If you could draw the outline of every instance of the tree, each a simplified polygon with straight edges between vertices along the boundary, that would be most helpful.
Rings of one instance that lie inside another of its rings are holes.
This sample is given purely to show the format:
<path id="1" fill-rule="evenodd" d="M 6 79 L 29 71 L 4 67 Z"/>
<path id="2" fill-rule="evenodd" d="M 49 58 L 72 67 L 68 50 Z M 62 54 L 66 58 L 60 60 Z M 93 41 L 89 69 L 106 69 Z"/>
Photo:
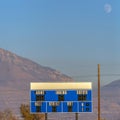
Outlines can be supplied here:
<path id="1" fill-rule="evenodd" d="M 30 114 L 30 109 L 29 105 L 22 104 L 20 108 L 20 113 L 21 111 L 22 116 L 24 119 L 25 120 L 44 120 L 44 115 L 42 114 Z"/>

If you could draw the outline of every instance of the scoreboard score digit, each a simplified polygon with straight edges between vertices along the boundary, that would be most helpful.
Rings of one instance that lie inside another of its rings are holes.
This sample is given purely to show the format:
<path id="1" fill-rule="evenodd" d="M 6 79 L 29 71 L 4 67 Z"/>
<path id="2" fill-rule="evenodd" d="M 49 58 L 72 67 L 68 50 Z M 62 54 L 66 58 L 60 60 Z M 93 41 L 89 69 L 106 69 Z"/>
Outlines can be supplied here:
<path id="1" fill-rule="evenodd" d="M 43 82 L 39 83 L 31 83 L 30 86 L 30 112 L 33 113 L 48 113 L 57 112 L 66 113 L 71 112 L 75 113 L 92 112 L 92 83 L 90 82 L 74 82 L 66 83 L 46 83 Z"/>

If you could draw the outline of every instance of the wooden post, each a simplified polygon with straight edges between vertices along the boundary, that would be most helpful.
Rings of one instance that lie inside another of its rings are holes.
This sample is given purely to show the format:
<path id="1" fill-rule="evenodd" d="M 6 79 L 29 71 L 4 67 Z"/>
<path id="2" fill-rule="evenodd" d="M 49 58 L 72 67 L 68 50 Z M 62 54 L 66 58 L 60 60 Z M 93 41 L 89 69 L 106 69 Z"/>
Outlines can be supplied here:
<path id="1" fill-rule="evenodd" d="M 47 113 L 45 113 L 45 120 L 47 120 Z"/>
<path id="2" fill-rule="evenodd" d="M 100 119 L 101 115 L 100 117 L 101 112 L 100 107 L 100 64 L 98 64 L 98 120 L 100 120 Z"/>
<path id="3" fill-rule="evenodd" d="M 78 120 L 78 113 L 75 113 L 75 119 Z"/>

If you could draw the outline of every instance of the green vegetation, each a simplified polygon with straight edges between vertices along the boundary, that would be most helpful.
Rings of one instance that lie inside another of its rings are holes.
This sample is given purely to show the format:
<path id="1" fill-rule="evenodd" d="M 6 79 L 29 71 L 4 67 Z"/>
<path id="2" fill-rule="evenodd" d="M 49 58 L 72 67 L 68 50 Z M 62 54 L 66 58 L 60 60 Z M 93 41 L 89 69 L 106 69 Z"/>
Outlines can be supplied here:
<path id="1" fill-rule="evenodd" d="M 26 105 L 22 104 L 20 108 L 20 113 L 21 111 L 22 116 L 24 119 L 25 120 L 44 120 L 44 114 L 30 114 L 30 110 L 29 105 Z"/>

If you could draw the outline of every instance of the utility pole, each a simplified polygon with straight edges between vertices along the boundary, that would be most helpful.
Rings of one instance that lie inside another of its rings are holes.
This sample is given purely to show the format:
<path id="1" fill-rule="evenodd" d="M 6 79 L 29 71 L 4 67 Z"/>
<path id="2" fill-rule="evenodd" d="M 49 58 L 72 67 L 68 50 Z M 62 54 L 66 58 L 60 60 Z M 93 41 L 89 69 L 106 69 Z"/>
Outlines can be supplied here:
<path id="1" fill-rule="evenodd" d="M 98 120 L 102 120 L 100 119 L 101 115 L 100 117 L 101 112 L 100 107 L 100 64 L 98 64 Z"/>

